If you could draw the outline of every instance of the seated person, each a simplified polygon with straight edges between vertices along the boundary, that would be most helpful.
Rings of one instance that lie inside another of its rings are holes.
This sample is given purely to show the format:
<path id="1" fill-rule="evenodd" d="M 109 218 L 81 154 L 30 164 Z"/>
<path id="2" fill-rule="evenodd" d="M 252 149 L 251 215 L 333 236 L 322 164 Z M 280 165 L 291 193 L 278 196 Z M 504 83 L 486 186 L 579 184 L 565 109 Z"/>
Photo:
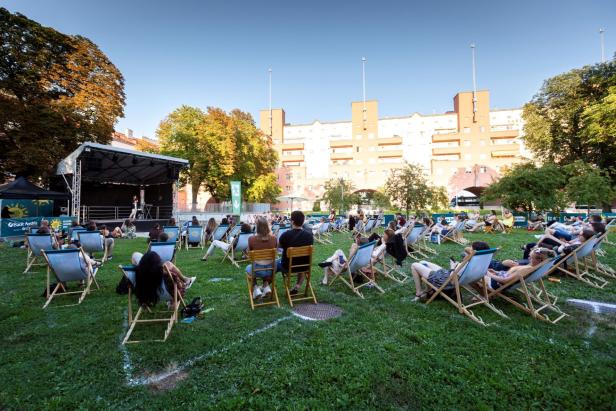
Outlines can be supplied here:
<path id="1" fill-rule="evenodd" d="M 336 216 L 335 210 L 331 210 L 328 218 L 331 223 L 335 222 Z"/>
<path id="2" fill-rule="evenodd" d="M 412 263 L 411 270 L 415 285 L 415 296 L 413 301 L 418 301 L 426 298 L 429 290 L 424 290 L 422 284 L 421 277 L 425 278 L 433 285 L 439 289 L 448 279 L 450 275 L 456 268 L 459 263 L 455 262 L 452 263 L 450 269 L 443 268 L 433 263 L 425 261 Z M 464 252 L 466 256 L 473 250 L 477 251 L 489 249 L 490 247 L 486 242 L 472 242 L 471 247 L 466 247 Z M 454 288 L 451 282 L 446 289 Z"/>
<path id="3" fill-rule="evenodd" d="M 121 227 L 121 231 L 123 232 L 123 237 L 127 238 L 132 239 L 136 238 L 136 227 L 131 219 L 126 219 Z"/>
<path id="4" fill-rule="evenodd" d="M 482 221 L 478 222 L 473 228 L 468 231 L 473 232 L 477 232 L 480 228 L 489 227 L 493 226 L 497 221 L 496 211 L 495 210 L 491 210 L 490 214 Z"/>
<path id="5" fill-rule="evenodd" d="M 398 215 L 397 213 L 397 228 L 400 228 L 405 226 L 406 224 L 406 220 L 403 215 L 399 213 Z"/>
<path id="6" fill-rule="evenodd" d="M 172 294 L 175 283 L 179 292 L 180 296 L 184 297 L 186 289 L 190 288 L 195 281 L 197 277 L 185 277 L 177 267 L 173 263 L 169 262 L 162 263 L 160 256 L 156 252 L 150 251 L 143 254 L 137 252 L 133 253 L 131 260 L 136 267 L 136 281 L 135 294 L 140 305 L 153 306 L 159 301 L 159 290 L 164 277 L 165 286 L 168 292 Z M 168 275 L 163 268 L 163 267 L 168 268 Z"/>
<path id="7" fill-rule="evenodd" d="M 47 220 L 42 220 L 41 222 L 41 226 L 36 230 L 36 234 L 51 234 L 51 231 Z M 58 249 L 60 245 L 57 236 L 53 235 L 52 238 L 52 248 L 54 249 Z M 43 224 L 43 222 L 47 223 L 48 224 Z"/>
<path id="8" fill-rule="evenodd" d="M 298 210 L 294 210 L 291 214 L 292 227 L 280 236 L 279 241 L 279 246 L 282 250 L 282 255 L 281 259 L 277 265 L 277 271 L 288 272 L 289 266 L 289 260 L 287 256 L 287 249 L 290 247 L 300 247 L 314 244 L 314 238 L 312 233 L 302 229 L 305 218 L 304 214 Z M 296 284 L 294 286 L 290 291 L 291 295 L 296 295 L 305 277 L 303 273 L 299 273 Z M 299 264 L 309 262 L 303 258 L 297 258 L 296 261 Z"/>
<path id="9" fill-rule="evenodd" d="M 475 212 L 472 216 L 465 221 L 465 227 L 468 231 L 469 230 L 473 229 L 477 224 L 483 221 L 479 212 Z"/>
<path id="10" fill-rule="evenodd" d="M 177 226 L 175 218 L 172 217 L 168 220 L 167 225 L 167 226 L 171 226 L 173 227 Z"/>
<path id="11" fill-rule="evenodd" d="M 234 237 L 229 238 L 229 243 L 219 240 L 214 240 L 210 245 L 204 256 L 202 257 L 201 261 L 207 261 L 208 258 L 217 248 L 227 252 L 231 246 L 235 247 L 235 246 L 239 237 L 239 234 Z M 243 223 L 241 225 L 240 233 L 251 233 L 252 229 L 249 224 Z"/>
<path id="12" fill-rule="evenodd" d="M 542 230 L 544 229 L 545 223 L 543 216 L 540 214 L 538 214 L 533 216 L 529 219 L 527 228 L 529 231 Z"/>
<path id="13" fill-rule="evenodd" d="M 168 233 L 164 232 L 161 232 L 158 239 L 159 242 L 167 242 L 169 240 L 169 236 Z"/>
<path id="14" fill-rule="evenodd" d="M 148 237 L 148 242 L 157 242 L 160 236 L 161 230 L 160 224 L 156 223 L 151 229 L 149 232 Z"/>
<path id="15" fill-rule="evenodd" d="M 115 242 L 114 238 L 112 234 L 108 229 L 106 225 L 105 226 L 104 224 L 100 226 L 100 230 L 99 230 L 104 239 L 104 244 L 107 251 L 107 259 L 109 260 L 113 259 L 113 255 L 112 255 Z M 94 223 L 94 228 L 96 231 L 96 226 Z M 91 228 L 92 226 L 93 225 L 88 226 Z"/>
<path id="16" fill-rule="evenodd" d="M 317 235 L 318 234 L 321 227 L 325 222 L 325 217 L 321 217 L 318 223 L 314 224 L 311 228 L 313 235 Z"/>
<path id="17" fill-rule="evenodd" d="M 584 229 L 579 235 L 572 237 L 568 240 L 564 237 L 560 237 L 547 234 L 541 237 L 538 243 L 528 243 L 523 247 L 524 251 L 523 259 L 527 261 L 533 248 L 541 247 L 553 250 L 559 254 L 568 254 L 580 245 L 595 235 L 595 232 L 590 229 Z"/>
<path id="18" fill-rule="evenodd" d="M 203 241 L 211 241 L 213 233 L 215 232 L 218 226 L 215 219 L 213 217 L 209 219 L 205 229 L 205 240 Z"/>
<path id="19" fill-rule="evenodd" d="M 250 237 L 248 241 L 248 250 L 259 250 L 274 249 L 278 246 L 276 237 L 272 235 L 269 225 L 265 217 L 258 217 L 256 223 L 256 234 Z M 266 271 L 255 271 L 253 278 L 252 291 L 253 289 L 253 298 L 267 297 L 271 292 L 270 284 L 274 273 L 274 261 L 260 260 L 255 260 L 255 268 L 272 268 L 272 272 Z M 247 275 L 251 273 L 252 265 L 247 265 L 246 270 Z M 257 278 L 262 279 L 262 286 L 257 285 Z"/>
<path id="20" fill-rule="evenodd" d="M 514 217 L 513 215 L 509 210 L 505 209 L 503 213 L 502 225 L 506 228 L 513 228 L 514 222 Z"/>
<path id="21" fill-rule="evenodd" d="M 533 272 L 534 268 L 545 260 L 550 257 L 554 257 L 555 253 L 551 250 L 544 248 L 535 248 L 530 254 L 530 261 L 526 264 L 518 264 L 507 270 L 501 270 L 499 271 L 489 268 L 487 274 L 484 278 L 485 283 L 490 289 L 494 290 L 499 288 L 503 284 L 518 276 L 522 278 L 527 275 Z"/>

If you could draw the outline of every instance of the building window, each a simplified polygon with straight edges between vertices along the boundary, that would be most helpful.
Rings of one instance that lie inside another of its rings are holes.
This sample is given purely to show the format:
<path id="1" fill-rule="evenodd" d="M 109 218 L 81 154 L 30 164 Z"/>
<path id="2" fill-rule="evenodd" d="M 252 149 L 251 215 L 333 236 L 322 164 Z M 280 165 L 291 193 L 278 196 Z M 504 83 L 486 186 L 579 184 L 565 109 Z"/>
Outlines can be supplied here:
<path id="1" fill-rule="evenodd" d="M 465 169 L 465 173 L 467 174 L 471 174 L 472 173 L 472 169 L 470 167 L 466 167 Z"/>
<path id="2" fill-rule="evenodd" d="M 483 166 L 481 166 L 480 169 L 480 173 L 486 173 L 487 171 L 487 167 Z"/>
<path id="3" fill-rule="evenodd" d="M 464 146 L 468 147 L 471 146 L 471 141 L 469 140 L 465 140 L 464 142 Z"/>
<path id="4" fill-rule="evenodd" d="M 471 130 L 470 127 L 464 127 L 463 131 L 465 135 L 466 134 L 470 134 Z"/>

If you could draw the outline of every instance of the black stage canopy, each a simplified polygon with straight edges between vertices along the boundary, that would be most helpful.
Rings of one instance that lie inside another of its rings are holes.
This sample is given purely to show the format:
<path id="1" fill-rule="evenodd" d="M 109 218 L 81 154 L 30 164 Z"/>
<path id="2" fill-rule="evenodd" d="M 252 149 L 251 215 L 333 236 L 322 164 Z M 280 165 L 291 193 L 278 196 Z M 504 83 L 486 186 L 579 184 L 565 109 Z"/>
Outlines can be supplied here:
<path id="1" fill-rule="evenodd" d="M 65 200 L 69 198 L 68 194 L 59 192 L 46 190 L 33 184 L 23 177 L 19 176 L 13 181 L 7 184 L 0 185 L 0 199 L 33 199 L 31 200 L 42 199 L 58 200 L 62 199 Z"/>

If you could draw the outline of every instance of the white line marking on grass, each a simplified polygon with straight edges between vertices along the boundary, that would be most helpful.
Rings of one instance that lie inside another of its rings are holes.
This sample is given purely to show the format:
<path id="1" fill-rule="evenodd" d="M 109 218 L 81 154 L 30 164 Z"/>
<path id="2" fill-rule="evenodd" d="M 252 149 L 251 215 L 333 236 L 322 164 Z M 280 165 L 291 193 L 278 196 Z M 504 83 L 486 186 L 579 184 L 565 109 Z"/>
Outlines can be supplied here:
<path id="1" fill-rule="evenodd" d="M 577 304 L 590 305 L 595 313 L 600 313 L 604 310 L 601 309 L 604 308 L 609 312 L 612 311 L 616 311 L 616 304 L 608 303 L 601 302 L 588 300 L 572 299 L 568 299 L 567 302 Z"/>
<path id="2" fill-rule="evenodd" d="M 155 384 L 180 372 L 195 365 L 198 362 L 214 356 L 228 351 L 233 347 L 256 335 L 264 332 L 280 324 L 282 322 L 294 318 L 291 314 L 287 316 L 280 318 L 264 326 L 249 333 L 224 347 L 219 349 L 215 349 L 199 355 L 187 360 L 183 363 L 167 371 L 146 377 L 134 377 L 133 372 L 134 368 L 128 351 L 125 345 L 121 344 L 122 335 L 120 338 L 120 350 L 123 355 L 123 367 L 125 374 L 127 385 L 132 387 L 137 386 Z M 127 326 L 126 319 L 124 325 L 125 330 Z"/>

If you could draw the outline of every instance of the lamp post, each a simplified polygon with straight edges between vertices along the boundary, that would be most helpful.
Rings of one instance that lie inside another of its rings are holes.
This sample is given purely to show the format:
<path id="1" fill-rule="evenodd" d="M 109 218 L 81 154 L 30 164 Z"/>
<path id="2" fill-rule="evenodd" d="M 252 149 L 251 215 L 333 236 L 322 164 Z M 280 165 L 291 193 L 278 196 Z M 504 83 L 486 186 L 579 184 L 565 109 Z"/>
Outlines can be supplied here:
<path id="1" fill-rule="evenodd" d="M 601 63 L 605 63 L 605 57 L 604 38 L 604 34 L 605 30 L 602 28 L 600 28 L 599 31 L 600 36 L 601 54 Z"/>

